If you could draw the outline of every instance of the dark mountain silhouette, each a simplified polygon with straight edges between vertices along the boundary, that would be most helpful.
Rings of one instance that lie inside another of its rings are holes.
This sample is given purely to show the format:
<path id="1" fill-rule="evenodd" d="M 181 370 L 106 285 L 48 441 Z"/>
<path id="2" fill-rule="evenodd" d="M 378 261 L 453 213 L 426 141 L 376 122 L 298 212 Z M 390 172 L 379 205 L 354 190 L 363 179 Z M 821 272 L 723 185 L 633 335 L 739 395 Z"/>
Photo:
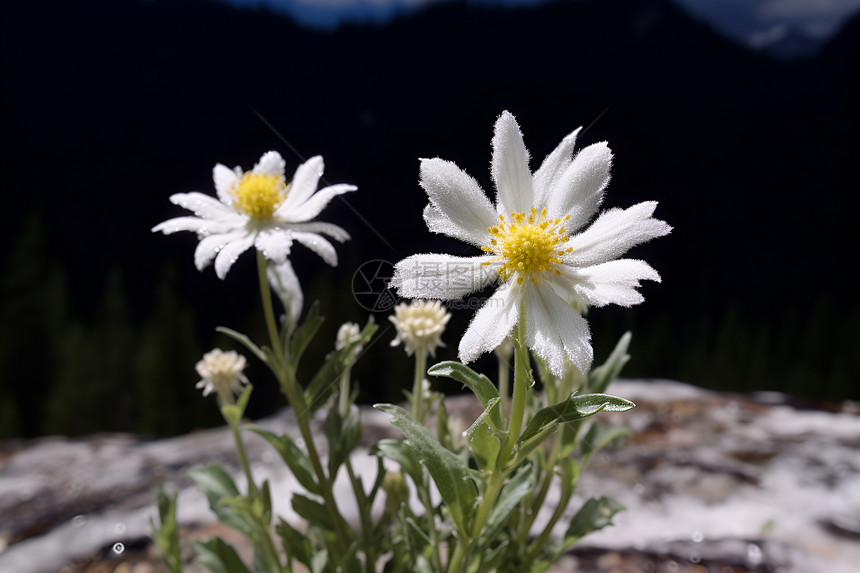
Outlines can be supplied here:
<path id="1" fill-rule="evenodd" d="M 442 4 L 384 26 L 346 26 L 333 33 L 308 30 L 268 11 L 237 11 L 213 2 L 4 3 L 2 24 L 4 201 L 2 235 L 5 245 L 20 231 L 24 214 L 36 210 L 45 221 L 49 256 L 61 260 L 68 274 L 74 312 L 84 316 L 97 306 L 107 268 L 120 264 L 138 321 L 149 313 L 154 278 L 169 260 L 180 267 L 178 294 L 199 310 L 201 332 L 209 333 L 215 324 L 235 324 L 256 310 L 250 260 L 241 260 L 225 283 L 192 268 L 194 237 L 152 237 L 151 226 L 180 212 L 166 201 L 171 192 L 211 189 L 210 169 L 217 162 L 250 166 L 264 150 L 279 149 L 294 167 L 300 155 L 324 154 L 327 181 L 356 183 L 361 191 L 331 205 L 322 217 L 348 228 L 355 239 L 340 250 L 341 266 L 330 271 L 311 254 L 295 252 L 302 282 L 316 295 L 337 284 L 341 300 L 329 303 L 332 331 L 343 318 L 364 319 L 345 290 L 360 262 L 370 259 L 396 260 L 418 251 L 472 252 L 462 245 L 427 233 L 420 216 L 426 198 L 418 186 L 418 157 L 439 156 L 456 161 L 490 190 L 488 167 L 493 120 L 506 108 L 519 117 L 535 166 L 568 131 L 585 124 L 584 144 L 607 139 L 617 156 L 606 207 L 659 199 L 657 215 L 676 226 L 671 236 L 633 251 L 661 271 L 664 284 L 645 286 L 646 304 L 634 310 L 598 309 L 590 314 L 599 356 L 626 327 L 634 328 L 634 359 L 628 372 L 738 388 L 765 387 L 843 399 L 857 375 L 856 338 L 846 320 L 860 311 L 846 274 L 858 233 L 851 219 L 859 179 L 851 167 L 857 154 L 858 23 L 852 20 L 819 57 L 805 61 L 776 61 L 734 45 L 665 0 L 582 0 L 522 9 Z M 451 355 L 470 313 L 458 312 L 447 338 Z M 406 362 L 392 366 L 392 373 L 409 372 Z"/>

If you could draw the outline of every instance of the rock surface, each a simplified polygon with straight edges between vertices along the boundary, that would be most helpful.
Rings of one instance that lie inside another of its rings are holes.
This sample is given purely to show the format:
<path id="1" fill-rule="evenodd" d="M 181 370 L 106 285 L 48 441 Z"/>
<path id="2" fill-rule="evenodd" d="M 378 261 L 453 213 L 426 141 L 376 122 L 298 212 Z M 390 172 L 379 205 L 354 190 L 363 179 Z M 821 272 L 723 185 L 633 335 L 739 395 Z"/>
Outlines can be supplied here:
<path id="1" fill-rule="evenodd" d="M 846 573 L 855 571 L 860 558 L 860 420 L 856 404 L 843 404 L 828 411 L 791 405 L 780 395 L 725 395 L 667 381 L 618 381 L 610 392 L 636 401 L 638 407 L 629 413 L 601 415 L 603 422 L 631 426 L 636 436 L 622 448 L 597 455 L 583 476 L 570 512 L 591 495 L 610 495 L 628 508 L 615 517 L 615 526 L 590 535 L 556 567 L 556 571 L 610 572 L 811 572 Z M 155 442 L 128 435 L 99 435 L 81 439 L 49 438 L 0 442 L 0 571 L 17 573 L 121 571 L 139 573 L 163 571 L 147 538 L 158 483 L 179 492 L 179 518 L 186 539 L 231 534 L 213 520 L 204 497 L 195 491 L 184 474 L 189 468 L 216 460 L 239 474 L 229 431 L 219 428 Z M 277 512 L 290 519 L 289 492 L 298 488 L 273 451 L 258 437 L 247 432 L 244 436 L 257 479 L 271 479 Z M 358 472 L 372 477 L 376 464 L 365 451 L 378 438 L 398 435 L 385 416 L 369 409 L 362 411 L 365 435 L 354 461 Z M 477 414 L 475 402 L 467 397 L 449 399 L 450 416 L 470 423 Z M 297 432 L 288 413 L 257 422 L 271 431 Z M 338 491 L 348 500 L 347 483 L 338 481 Z M 354 511 L 350 503 L 344 503 L 344 512 Z"/>

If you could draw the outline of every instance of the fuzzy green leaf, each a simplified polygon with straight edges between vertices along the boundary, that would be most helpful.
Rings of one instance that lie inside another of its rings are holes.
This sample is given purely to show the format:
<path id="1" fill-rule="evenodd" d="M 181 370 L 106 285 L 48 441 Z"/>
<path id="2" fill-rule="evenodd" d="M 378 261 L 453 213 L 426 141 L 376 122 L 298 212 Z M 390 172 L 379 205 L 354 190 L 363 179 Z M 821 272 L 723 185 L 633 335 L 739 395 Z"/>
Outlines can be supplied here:
<path id="1" fill-rule="evenodd" d="M 218 537 L 214 537 L 205 542 L 197 541 L 192 545 L 198 557 L 199 561 L 213 573 L 251 573 L 239 557 L 235 550 Z"/>
<path id="2" fill-rule="evenodd" d="M 476 372 L 467 366 L 455 361 L 445 361 L 435 365 L 428 370 L 428 374 L 435 376 L 442 376 L 454 379 L 464 384 L 469 387 L 481 403 L 482 408 L 487 409 L 490 401 L 495 398 L 499 398 L 499 394 L 498 390 L 492 382 L 485 376 Z M 497 411 L 494 416 L 493 421 L 498 428 L 502 426 L 500 415 Z"/>
<path id="3" fill-rule="evenodd" d="M 255 426 L 249 426 L 249 429 L 266 439 L 277 451 L 298 481 L 309 493 L 320 494 L 321 490 L 316 480 L 313 466 L 309 457 L 294 441 L 291 437 L 285 434 L 279 436 L 262 428 Z"/>
<path id="4" fill-rule="evenodd" d="M 339 468 L 349 456 L 360 440 L 362 427 L 358 409 L 354 404 L 349 406 L 349 411 L 346 417 L 341 416 L 337 407 L 330 408 L 323 428 L 329 444 L 329 458 L 328 463 L 329 475 L 334 480 Z"/>
<path id="5" fill-rule="evenodd" d="M 626 437 L 632 436 L 632 431 L 628 428 L 619 426 L 615 427 L 605 426 L 594 422 L 582 439 L 580 447 L 582 453 L 581 460 L 582 465 L 585 465 L 592 455 L 608 444 L 618 439 Z"/>
<path id="6" fill-rule="evenodd" d="M 466 431 L 466 437 L 473 452 L 479 469 L 492 472 L 496 467 L 496 463 L 499 452 L 503 444 L 508 438 L 508 433 L 502 430 L 492 421 L 499 416 L 500 397 L 490 399 L 489 405 Z"/>
<path id="7" fill-rule="evenodd" d="M 335 527 L 330 514 L 324 505 L 300 494 L 294 494 L 292 498 L 292 505 L 297 514 L 311 524 L 316 525 L 330 531 L 334 531 Z"/>
<path id="8" fill-rule="evenodd" d="M 392 423 L 401 429 L 410 447 L 414 449 L 419 459 L 423 461 L 435 483 L 450 515 L 460 533 L 465 536 L 469 530 L 477 498 L 477 490 L 470 471 L 464 462 L 449 450 L 440 445 L 425 427 L 414 420 L 408 412 L 401 408 L 390 404 L 381 404 L 374 407 L 392 416 Z"/>
<path id="9" fill-rule="evenodd" d="M 571 521 L 565 536 L 564 544 L 568 546 L 589 533 L 603 528 L 612 524 L 612 516 L 625 509 L 623 505 L 606 496 L 598 498 L 591 498 L 580 508 Z"/>
<path id="10" fill-rule="evenodd" d="M 575 395 L 562 402 L 544 408 L 535 413 L 517 442 L 518 458 L 522 459 L 557 429 L 560 424 L 582 420 L 602 411 L 619 412 L 627 411 L 635 407 L 634 403 L 619 397 L 603 394 L 587 394 L 583 395 Z"/>
<path id="11" fill-rule="evenodd" d="M 370 450 L 369 454 L 387 458 L 400 464 L 402 470 L 411 477 L 414 483 L 419 484 L 423 483 L 423 470 L 415 450 L 411 448 L 403 442 L 399 440 L 389 439 L 383 439 L 374 444 Z"/>
<path id="12" fill-rule="evenodd" d="M 304 321 L 294 332 L 290 341 L 289 348 L 289 359 L 291 367 L 295 370 L 306 348 L 315 335 L 325 319 L 319 313 L 320 301 L 314 301 L 308 310 Z"/>
<path id="13" fill-rule="evenodd" d="M 262 361 L 268 363 L 265 353 L 247 336 L 231 329 L 227 327 L 220 326 L 216 327 L 216 331 L 226 335 L 243 345 Z"/>

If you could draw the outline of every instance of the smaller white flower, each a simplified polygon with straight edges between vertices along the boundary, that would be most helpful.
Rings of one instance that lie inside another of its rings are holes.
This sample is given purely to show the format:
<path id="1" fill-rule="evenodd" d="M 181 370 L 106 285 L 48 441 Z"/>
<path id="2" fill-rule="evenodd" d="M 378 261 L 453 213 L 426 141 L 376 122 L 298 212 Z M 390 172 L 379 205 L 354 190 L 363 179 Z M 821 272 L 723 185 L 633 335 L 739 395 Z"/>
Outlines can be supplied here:
<path id="1" fill-rule="evenodd" d="M 250 383 L 243 372 L 246 365 L 246 358 L 234 351 L 225 352 L 217 348 L 203 355 L 203 359 L 196 364 L 196 371 L 202 378 L 195 387 L 203 389 L 203 395 L 207 396 L 214 391 L 218 394 L 220 403 L 232 403 L 234 394 L 241 393 L 242 385 Z"/>
<path id="2" fill-rule="evenodd" d="M 358 324 L 352 322 L 348 322 L 341 325 L 336 336 L 335 349 L 340 350 L 349 344 L 358 340 L 360 337 L 361 330 Z M 353 350 L 353 356 L 357 356 L 362 351 L 362 345 L 358 345 Z"/>
<path id="3" fill-rule="evenodd" d="M 397 335 L 390 345 L 397 346 L 400 342 L 404 344 L 407 354 L 411 356 L 417 349 L 426 349 L 434 358 L 436 347 L 445 346 L 441 340 L 441 336 L 451 316 L 438 300 L 434 301 L 415 300 L 411 303 L 401 303 L 395 307 L 395 315 L 388 318 L 396 327 Z"/>
<path id="4" fill-rule="evenodd" d="M 356 186 L 343 184 L 329 186 L 317 191 L 317 186 L 324 169 L 323 158 L 316 155 L 298 167 L 290 183 L 285 180 L 285 161 L 278 152 L 270 151 L 263 155 L 251 171 L 245 173 L 238 166 L 232 170 L 219 163 L 213 168 L 213 178 L 218 198 L 197 192 L 173 194 L 170 199 L 173 203 L 194 212 L 194 216 L 178 217 L 160 223 L 151 230 L 170 234 L 180 231 L 195 231 L 200 239 L 195 255 L 195 264 L 200 271 L 214 261 L 216 275 L 223 280 L 237 257 L 254 246 L 277 266 L 286 263 L 294 240 L 315 252 L 333 267 L 338 263 L 334 247 L 323 235 L 341 242 L 349 239 L 348 233 L 336 225 L 313 220 L 336 195 L 356 190 Z"/>

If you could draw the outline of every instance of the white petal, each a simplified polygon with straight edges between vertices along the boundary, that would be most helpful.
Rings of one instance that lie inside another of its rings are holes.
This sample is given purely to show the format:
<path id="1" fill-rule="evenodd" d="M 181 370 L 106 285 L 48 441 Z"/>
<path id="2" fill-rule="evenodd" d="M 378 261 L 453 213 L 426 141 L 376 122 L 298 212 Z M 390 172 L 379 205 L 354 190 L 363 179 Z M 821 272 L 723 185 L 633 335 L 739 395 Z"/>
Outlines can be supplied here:
<path id="1" fill-rule="evenodd" d="M 166 235 L 181 231 L 194 231 L 201 237 L 216 233 L 223 233 L 234 229 L 238 226 L 233 223 L 203 219 L 196 217 L 189 216 L 170 219 L 159 224 L 152 228 L 152 232 L 161 232 Z"/>
<path id="2" fill-rule="evenodd" d="M 496 122 L 494 136 L 492 142 L 493 150 L 491 168 L 491 174 L 497 190 L 497 213 L 507 215 L 513 212 L 520 212 L 527 213 L 533 205 L 532 177 L 528 166 L 529 154 L 525 147 L 520 129 L 514 117 L 505 110 Z"/>
<path id="3" fill-rule="evenodd" d="M 327 235 L 340 242 L 344 242 L 350 239 L 350 235 L 345 230 L 338 226 L 330 223 L 318 221 L 300 223 L 289 223 L 283 227 L 296 231 L 311 233 L 319 233 Z"/>
<path id="4" fill-rule="evenodd" d="M 291 209 L 286 209 L 286 203 L 277 209 L 276 215 L 283 220 L 287 222 L 305 222 L 310 220 L 317 216 L 328 204 L 335 196 L 348 192 L 357 190 L 357 186 L 345 184 L 337 184 L 321 189 L 315 194 L 302 204 L 295 206 Z"/>
<path id="5" fill-rule="evenodd" d="M 451 232 L 439 231 L 479 246 L 488 244 L 489 235 L 487 228 L 494 226 L 498 221 L 495 211 L 489 199 L 476 181 L 452 162 L 436 158 L 420 160 L 420 184 L 427 193 L 431 202 L 450 223 L 440 225 L 445 228 L 450 228 Z M 432 217 L 437 224 L 441 221 L 441 217 Z"/>
<path id="6" fill-rule="evenodd" d="M 334 247 L 329 241 L 318 234 L 312 233 L 294 231 L 292 234 L 295 239 L 302 244 L 315 252 L 327 263 L 332 266 L 337 266 L 337 255 Z"/>
<path id="7" fill-rule="evenodd" d="M 297 277 L 289 260 L 287 259 L 281 263 L 267 266 L 267 274 L 270 284 L 278 295 L 286 311 L 289 322 L 293 326 L 297 323 L 303 304 L 303 294 Z"/>
<path id="8" fill-rule="evenodd" d="M 389 285 L 398 289 L 399 296 L 406 298 L 444 299 L 457 299 L 483 288 L 498 278 L 498 263 L 485 265 L 494 258 L 489 256 L 471 257 L 457 257 L 441 254 L 421 254 L 408 257 L 395 265 L 394 274 Z"/>
<path id="9" fill-rule="evenodd" d="M 283 263 L 290 252 L 292 241 L 291 233 L 289 231 L 276 228 L 268 228 L 260 231 L 257 235 L 255 242 L 255 247 L 268 259 L 278 264 Z"/>
<path id="10" fill-rule="evenodd" d="M 224 279 L 233 264 L 241 254 L 253 246 L 255 239 L 255 233 L 247 233 L 226 244 L 218 253 L 215 259 L 215 270 L 216 274 L 220 279 Z"/>
<path id="11" fill-rule="evenodd" d="M 239 182 L 239 177 L 235 171 L 219 163 L 213 169 L 213 178 L 217 194 L 220 201 L 226 205 L 232 205 L 233 198 L 231 194 L 232 187 Z"/>
<path id="12" fill-rule="evenodd" d="M 285 162 L 281 155 L 275 151 L 270 151 L 263 154 L 260 159 L 254 167 L 253 172 L 257 174 L 278 175 L 284 175 L 285 169 Z"/>
<path id="13" fill-rule="evenodd" d="M 431 232 L 443 234 L 458 239 L 476 246 L 487 246 L 492 238 L 486 227 L 483 228 L 483 232 L 479 232 L 477 228 L 467 229 L 455 223 L 441 212 L 438 208 L 431 203 L 428 203 L 423 212 L 423 218 L 428 228 Z"/>
<path id="14" fill-rule="evenodd" d="M 563 276 L 554 276 L 548 280 L 558 295 L 568 300 L 598 307 L 613 304 L 628 307 L 640 303 L 645 299 L 635 289 L 639 287 L 639 280 L 652 280 L 660 282 L 659 274 L 644 261 L 629 259 L 620 259 L 581 269 L 577 269 L 563 265 L 559 266 Z"/>
<path id="15" fill-rule="evenodd" d="M 575 250 L 566 254 L 561 258 L 565 263 L 575 267 L 587 267 L 619 258 L 628 250 L 634 246 L 669 233 L 672 227 L 663 221 L 651 218 L 657 202 L 642 202 L 625 210 L 612 209 L 601 214 L 595 222 L 582 233 L 571 238 L 568 244 Z"/>
<path id="16" fill-rule="evenodd" d="M 302 164 L 297 168 L 292 180 L 287 198 L 282 206 L 284 209 L 290 210 L 295 208 L 302 204 L 317 190 L 318 182 L 324 171 L 324 162 L 322 156 L 314 156 Z"/>
<path id="17" fill-rule="evenodd" d="M 226 233 L 209 235 L 200 241 L 195 251 L 195 265 L 197 269 L 202 271 L 205 267 L 209 265 L 221 249 L 229 243 L 243 235 L 244 231 L 237 231 Z"/>
<path id="18" fill-rule="evenodd" d="M 554 375 L 561 377 L 564 373 L 565 357 L 582 373 L 587 373 L 593 357 L 593 353 L 590 343 L 590 333 L 587 323 L 572 306 L 560 298 L 549 288 L 527 283 L 525 307 L 526 319 L 526 341 L 528 346 L 545 361 Z"/>
<path id="19" fill-rule="evenodd" d="M 191 192 L 189 193 L 179 193 L 171 195 L 170 201 L 174 204 L 191 211 L 199 217 L 210 219 L 235 219 L 241 216 L 231 207 L 225 205 L 215 198 L 205 194 L 197 192 Z"/>
<path id="20" fill-rule="evenodd" d="M 565 137 L 553 151 L 547 155 L 540 167 L 534 174 L 533 178 L 535 206 L 543 207 L 547 206 L 550 191 L 555 188 L 558 180 L 570 164 L 577 136 L 581 128 L 577 129 Z"/>
<path id="21" fill-rule="evenodd" d="M 605 141 L 588 146 L 580 151 L 557 181 L 557 185 L 552 189 L 548 198 L 548 211 L 552 217 L 561 217 L 569 214 L 572 218 L 564 225 L 570 234 L 585 225 L 595 214 L 603 198 L 603 192 L 609 183 L 612 160 L 612 153 Z"/>
<path id="22" fill-rule="evenodd" d="M 491 351 L 499 346 L 511 332 L 518 321 L 520 304 L 523 288 L 512 281 L 508 281 L 498 288 L 475 315 L 460 342 L 458 351 L 460 360 L 464 363 L 468 363 L 474 360 L 484 353 Z"/>

